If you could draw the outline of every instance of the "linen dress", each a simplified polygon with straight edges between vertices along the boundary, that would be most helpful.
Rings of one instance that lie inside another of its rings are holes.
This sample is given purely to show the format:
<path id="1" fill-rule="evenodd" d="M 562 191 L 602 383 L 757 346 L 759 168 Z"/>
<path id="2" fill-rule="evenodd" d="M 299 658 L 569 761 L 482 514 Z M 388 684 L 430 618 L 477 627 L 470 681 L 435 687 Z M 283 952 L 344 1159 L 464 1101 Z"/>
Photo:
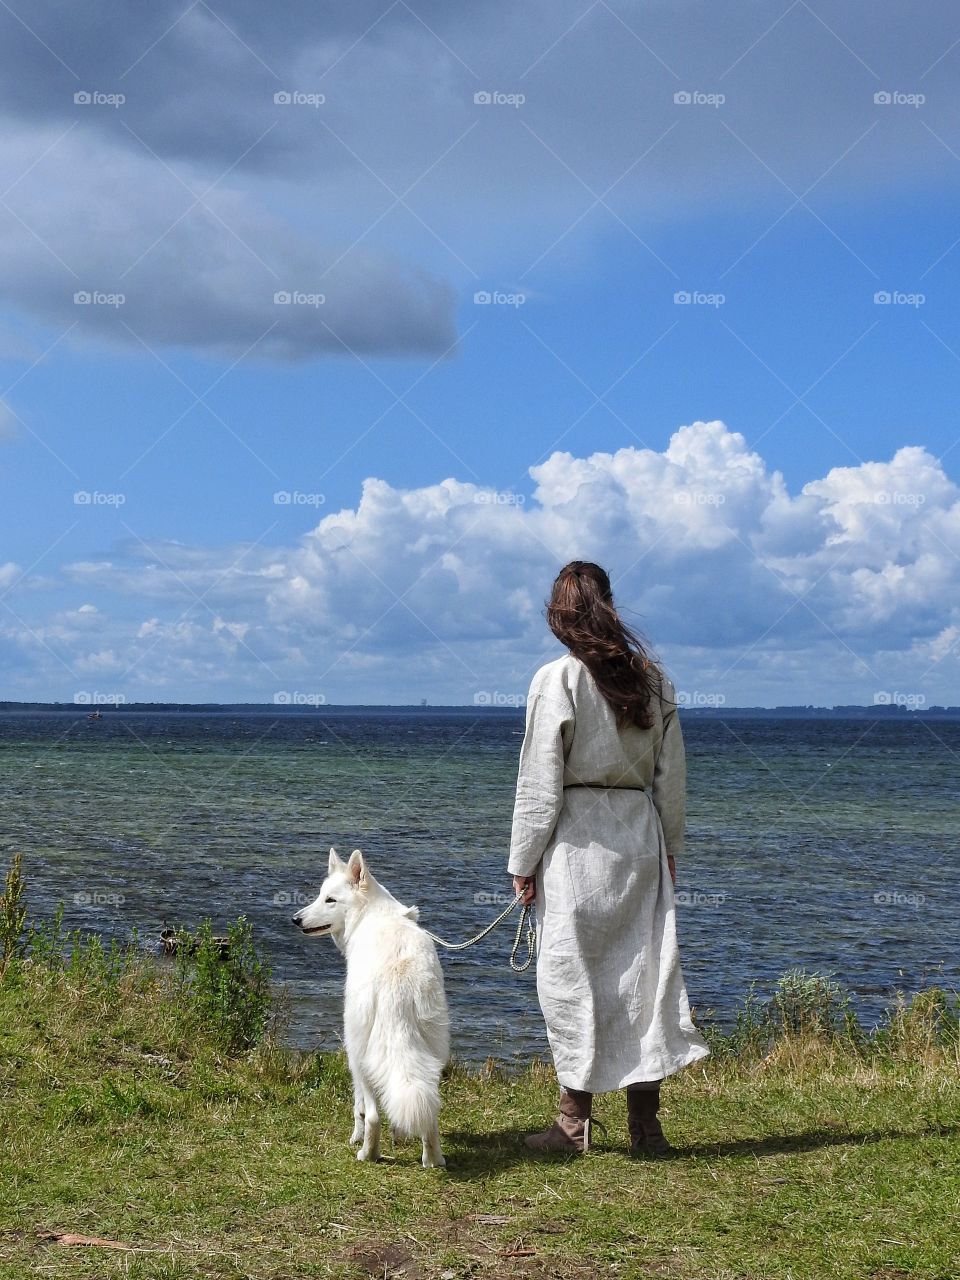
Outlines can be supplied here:
<path id="1" fill-rule="evenodd" d="M 692 1024 L 677 945 L 674 894 L 666 857 L 682 852 L 685 815 L 685 755 L 672 682 L 663 676 L 660 697 L 653 696 L 654 726 L 617 728 L 615 715 L 584 664 L 570 654 L 539 668 L 531 684 L 526 707 L 526 729 L 521 749 L 508 870 L 513 875 L 536 877 L 537 935 L 537 990 L 560 1085 L 599 1094 L 639 1082 L 659 1080 L 708 1055 L 709 1049 Z"/>

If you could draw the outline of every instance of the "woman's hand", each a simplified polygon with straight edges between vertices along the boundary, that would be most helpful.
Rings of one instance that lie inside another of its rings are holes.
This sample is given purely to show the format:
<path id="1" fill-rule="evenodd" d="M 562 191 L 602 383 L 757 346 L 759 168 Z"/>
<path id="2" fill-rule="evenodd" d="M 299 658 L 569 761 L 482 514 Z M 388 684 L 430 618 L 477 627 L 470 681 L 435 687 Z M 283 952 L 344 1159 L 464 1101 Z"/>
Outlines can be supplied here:
<path id="1" fill-rule="evenodd" d="M 513 876 L 513 880 L 514 894 L 524 893 L 524 897 L 521 905 L 526 906 L 532 903 L 535 898 L 535 881 L 534 877 Z"/>
<path id="2" fill-rule="evenodd" d="M 667 858 L 669 871 L 673 885 L 676 886 L 676 866 L 675 857 L 672 855 L 668 855 Z"/>

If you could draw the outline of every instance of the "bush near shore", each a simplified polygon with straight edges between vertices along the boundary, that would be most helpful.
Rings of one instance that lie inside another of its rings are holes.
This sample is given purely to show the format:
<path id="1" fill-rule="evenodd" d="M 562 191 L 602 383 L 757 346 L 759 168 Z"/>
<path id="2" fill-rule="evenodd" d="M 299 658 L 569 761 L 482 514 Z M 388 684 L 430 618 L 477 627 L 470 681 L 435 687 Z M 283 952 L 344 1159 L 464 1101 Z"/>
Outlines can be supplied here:
<path id="1" fill-rule="evenodd" d="M 193 936 L 183 933 L 175 962 L 63 930 L 59 920 L 28 925 L 19 862 L 14 860 L 0 907 L 0 1277 L 295 1280 L 305 1277 L 536 1277 L 845 1278 L 953 1280 L 960 1272 L 960 1010 L 956 994 L 933 989 L 897 999 L 878 1028 L 862 1028 L 841 988 L 824 976 L 794 970 L 766 998 L 752 991 L 730 1031 L 704 1023 L 713 1057 L 664 1084 L 662 1120 L 680 1155 L 669 1162 L 628 1160 L 623 1097 L 602 1095 L 595 1106 L 610 1135 L 585 1157 L 533 1159 L 520 1137 L 550 1120 L 557 1086 L 548 1065 L 452 1067 L 446 1072 L 441 1127 L 448 1170 L 423 1171 L 417 1143 L 386 1141 L 381 1165 L 360 1165 L 348 1146 L 353 1095 L 342 1054 L 295 1052 L 282 1044 L 283 1011 L 245 920 L 234 924 L 224 949 L 205 923 Z"/>

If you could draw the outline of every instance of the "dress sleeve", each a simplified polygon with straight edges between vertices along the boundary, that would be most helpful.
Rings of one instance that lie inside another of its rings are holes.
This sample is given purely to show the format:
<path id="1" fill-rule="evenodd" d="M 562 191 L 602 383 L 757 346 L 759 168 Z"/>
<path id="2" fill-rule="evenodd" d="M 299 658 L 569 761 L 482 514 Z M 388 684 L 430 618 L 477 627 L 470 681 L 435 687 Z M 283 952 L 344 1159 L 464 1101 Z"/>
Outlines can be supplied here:
<path id="1" fill-rule="evenodd" d="M 560 697 L 532 689 L 527 704 L 525 733 L 521 749 L 512 827 L 508 872 L 513 875 L 532 877 L 550 840 L 563 804 L 563 780 L 565 757 L 565 736 L 569 738 L 574 722 L 573 705 Z"/>
<path id="2" fill-rule="evenodd" d="M 663 707 L 663 736 L 656 762 L 652 790 L 652 799 L 660 817 L 668 855 L 677 856 L 683 853 L 686 803 L 686 771 L 684 742 L 672 684 L 665 680 Z"/>

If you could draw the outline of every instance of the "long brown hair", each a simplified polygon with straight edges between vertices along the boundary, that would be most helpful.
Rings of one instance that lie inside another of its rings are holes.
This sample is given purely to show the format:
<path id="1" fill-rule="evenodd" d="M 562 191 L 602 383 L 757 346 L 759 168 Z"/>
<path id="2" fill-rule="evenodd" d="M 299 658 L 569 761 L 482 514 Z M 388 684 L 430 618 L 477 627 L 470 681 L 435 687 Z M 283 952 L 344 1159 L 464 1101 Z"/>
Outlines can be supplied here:
<path id="1" fill-rule="evenodd" d="M 660 693 L 660 672 L 639 635 L 623 622 L 614 605 L 609 575 L 596 563 L 575 560 L 564 566 L 555 579 L 547 606 L 547 620 L 552 632 L 588 669 L 600 691 L 615 713 L 618 729 L 632 724 L 649 729 L 654 722 L 650 699 Z"/>

